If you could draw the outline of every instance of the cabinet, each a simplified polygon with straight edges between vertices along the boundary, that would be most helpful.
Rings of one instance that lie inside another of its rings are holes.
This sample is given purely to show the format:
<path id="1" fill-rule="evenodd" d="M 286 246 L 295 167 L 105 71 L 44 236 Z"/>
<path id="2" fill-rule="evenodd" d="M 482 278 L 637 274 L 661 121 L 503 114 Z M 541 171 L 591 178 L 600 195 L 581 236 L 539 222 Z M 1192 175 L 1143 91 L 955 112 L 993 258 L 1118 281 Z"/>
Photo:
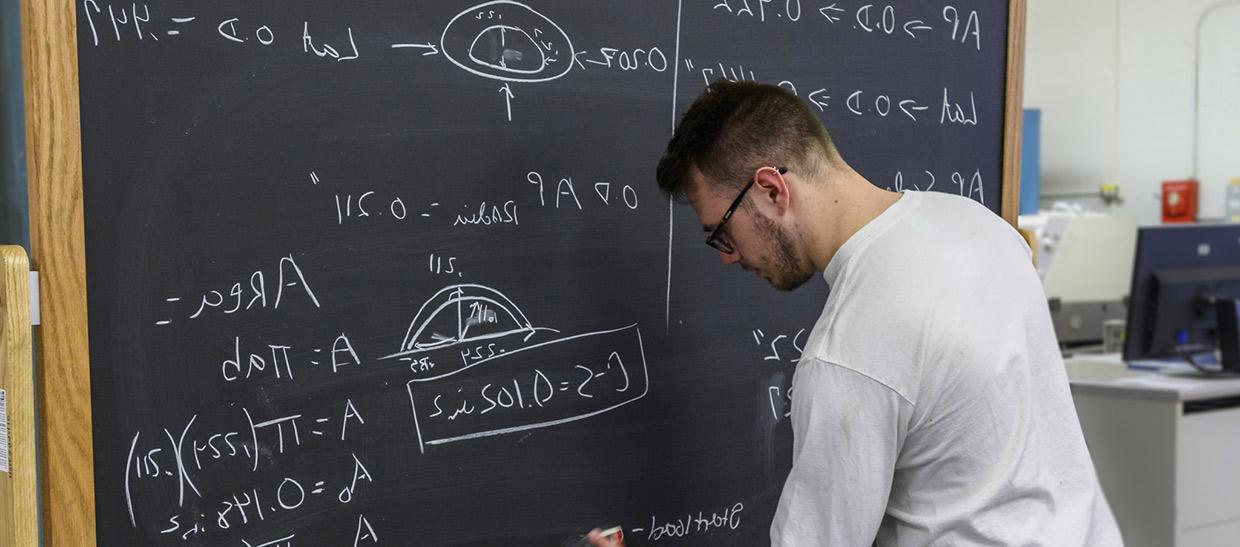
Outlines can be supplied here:
<path id="1" fill-rule="evenodd" d="M 1240 545 L 1240 378 L 1209 379 L 1129 371 L 1117 356 L 1074 357 L 1066 360 L 1073 396 L 1082 428 L 1100 480 L 1128 547 L 1212 547 L 1224 545 Z"/>

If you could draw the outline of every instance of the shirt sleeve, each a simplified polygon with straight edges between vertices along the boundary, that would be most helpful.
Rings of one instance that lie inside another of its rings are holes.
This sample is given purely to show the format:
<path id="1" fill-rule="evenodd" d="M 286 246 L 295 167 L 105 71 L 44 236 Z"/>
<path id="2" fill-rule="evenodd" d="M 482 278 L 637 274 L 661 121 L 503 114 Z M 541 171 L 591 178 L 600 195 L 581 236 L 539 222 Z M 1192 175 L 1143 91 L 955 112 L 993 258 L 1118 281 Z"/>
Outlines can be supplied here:
<path id="1" fill-rule="evenodd" d="M 904 439 L 912 405 L 893 389 L 852 369 L 817 359 L 804 358 L 799 364 L 793 384 L 791 417 L 794 439 L 792 469 L 784 486 L 770 533 L 772 546 L 832 545 L 847 546 L 869 546 L 873 543 L 885 513 L 897 458 Z"/>

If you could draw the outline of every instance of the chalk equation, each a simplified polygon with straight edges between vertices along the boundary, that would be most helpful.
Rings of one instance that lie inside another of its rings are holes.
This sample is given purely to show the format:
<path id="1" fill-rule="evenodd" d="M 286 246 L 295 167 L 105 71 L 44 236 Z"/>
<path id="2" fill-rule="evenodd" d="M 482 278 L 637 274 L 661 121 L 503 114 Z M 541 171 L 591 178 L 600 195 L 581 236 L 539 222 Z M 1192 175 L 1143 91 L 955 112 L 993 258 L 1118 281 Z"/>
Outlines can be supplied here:
<path id="1" fill-rule="evenodd" d="M 801 22 L 807 11 L 812 14 L 805 21 L 820 24 L 829 29 L 841 29 L 877 36 L 906 37 L 912 41 L 938 31 L 942 38 L 980 50 L 982 45 L 980 19 L 976 10 L 964 10 L 951 5 L 945 5 L 938 14 L 924 15 L 907 15 L 908 10 L 905 6 L 869 4 L 854 6 L 838 2 L 822 2 L 815 8 L 809 0 L 786 0 L 779 2 L 772 0 L 718 0 L 712 9 L 721 15 L 738 17 L 761 23 L 780 21 Z"/>
<path id="2" fill-rule="evenodd" d="M 262 344 L 263 348 L 253 352 L 249 347 L 242 351 L 242 340 L 240 336 L 234 337 L 231 354 L 221 361 L 220 369 L 221 377 L 227 382 L 273 376 L 277 379 L 292 381 L 296 378 L 295 369 L 324 368 L 334 374 L 340 372 L 342 368 L 361 365 L 362 361 L 348 336 L 343 332 L 334 338 L 329 348 L 320 347 L 311 349 L 309 356 L 302 359 L 290 357 L 298 355 L 298 350 L 291 345 L 283 344 Z"/>
<path id="3" fill-rule="evenodd" d="M 276 454 L 283 454 L 308 444 L 321 442 L 312 439 L 333 439 L 339 431 L 338 441 L 346 441 L 351 423 L 355 428 L 366 424 L 357 404 L 349 398 L 338 408 L 329 408 L 321 414 L 296 413 L 260 420 L 245 407 L 241 407 L 237 417 L 245 420 L 234 427 L 217 427 L 211 431 L 194 427 L 198 416 L 194 415 L 178 428 L 163 428 L 162 433 L 144 438 L 141 431 L 135 432 L 130 442 L 124 477 L 127 501 L 131 484 L 137 481 L 162 483 L 172 482 L 178 493 L 178 505 L 184 505 L 188 494 L 202 495 L 197 483 L 197 475 L 213 466 L 240 465 L 255 473 L 260 469 L 260 462 L 272 463 Z M 131 520 L 134 510 L 130 503 Z"/>
<path id="4" fill-rule="evenodd" d="M 237 530 L 260 524 L 287 513 L 305 513 L 308 505 L 326 497 L 328 503 L 348 504 L 359 483 L 371 483 L 375 480 L 358 458 L 353 454 L 354 473 L 347 486 L 341 488 L 338 494 L 328 491 L 325 481 L 303 482 L 288 476 L 274 482 L 274 486 L 264 489 L 256 488 L 228 494 L 216 501 L 202 506 L 198 512 L 183 512 L 170 515 L 165 520 L 159 534 L 198 544 L 215 532 Z M 273 539 L 240 538 L 241 545 L 248 547 L 291 547 L 316 544 L 311 540 L 295 543 L 296 534 L 281 534 Z M 379 538 L 374 526 L 365 514 L 358 513 L 352 546 L 379 544 Z M 260 537 L 272 537 L 273 534 L 255 534 Z M 329 500 L 334 495 L 337 501 Z"/>
<path id="5" fill-rule="evenodd" d="M 939 114 L 937 122 L 942 125 L 977 126 L 979 122 L 975 94 L 972 90 L 963 92 L 944 87 L 941 98 L 928 99 L 890 90 L 870 90 L 808 86 L 799 86 L 792 80 L 769 81 L 786 89 L 795 95 L 802 96 L 805 101 L 819 112 L 825 112 L 835 104 L 855 116 L 909 121 L 914 124 L 933 119 L 927 112 L 933 110 Z M 704 87 L 717 80 L 738 81 L 762 81 L 754 67 L 718 60 L 703 63 L 693 58 L 686 58 L 681 61 L 687 71 L 699 73 Z"/>
<path id="6" fill-rule="evenodd" d="M 462 284 L 443 288 L 422 305 L 410 326 L 398 352 L 382 358 L 403 361 L 416 376 L 406 384 L 420 451 L 424 453 L 427 446 L 564 424 L 614 410 L 644 397 L 650 386 L 641 334 L 637 325 L 542 340 L 560 331 L 534 326 L 511 300 L 495 289 L 478 284 Z"/>
<path id="7" fill-rule="evenodd" d="M 518 95 L 514 85 L 552 82 L 568 75 L 574 68 L 665 73 L 678 61 L 662 44 L 604 45 L 579 49 L 563 26 L 528 4 L 511 0 L 492 0 L 458 12 L 447 21 L 436 41 L 425 39 L 387 43 L 388 50 L 411 51 L 422 57 L 442 57 L 456 68 L 491 81 L 502 82 L 495 95 L 504 102 L 505 120 L 513 122 L 513 104 Z M 304 20 L 295 30 L 233 16 L 208 20 L 187 14 L 171 17 L 152 16 L 149 4 L 83 0 L 80 5 L 93 45 L 129 40 L 150 41 L 180 37 L 190 29 L 203 25 L 214 38 L 236 45 L 276 46 L 286 34 L 308 55 L 337 62 L 359 60 L 363 55 L 352 25 L 323 26 Z M 827 33 L 846 28 L 865 35 L 899 37 L 915 40 L 934 35 L 981 51 L 982 32 L 979 12 L 946 5 L 937 13 L 909 15 L 913 9 L 902 6 L 870 4 L 851 6 L 834 1 L 815 7 L 802 0 L 720 0 L 713 4 L 712 13 L 764 23 L 774 21 L 819 22 Z M 835 101 L 855 115 L 901 115 L 916 122 L 934 101 L 921 97 L 907 97 L 894 90 L 805 89 L 807 100 L 821 111 Z M 944 88 L 940 124 L 977 125 L 978 119 L 973 92 L 961 92 L 959 99 Z M 757 80 L 752 67 L 681 59 L 687 71 L 700 73 L 706 85 L 718 78 L 733 80 Z M 409 212 L 398 196 L 385 197 L 387 216 L 403 219 Z M 344 196 L 338 207 L 342 221 L 353 196 Z M 785 80 L 783 84 L 795 93 L 797 85 Z"/>
<path id="8" fill-rule="evenodd" d="M 243 45 L 256 44 L 260 47 L 272 47 L 277 41 L 277 32 L 271 25 L 244 21 L 239 17 L 226 17 L 211 21 L 201 20 L 197 16 L 186 14 L 168 17 L 153 17 L 149 3 L 110 2 L 97 0 L 82 0 L 80 4 L 85 21 L 90 32 L 92 45 L 98 47 L 102 41 L 121 42 L 131 40 L 156 42 L 181 38 L 184 33 L 202 26 L 210 26 L 216 37 L 226 42 Z M 312 34 L 310 21 L 303 21 L 295 36 L 304 53 L 334 61 L 351 61 L 361 58 L 352 27 L 344 27 L 344 36 L 335 36 L 330 43 Z"/>
<path id="9" fill-rule="evenodd" d="M 175 494 L 175 507 L 165 518 L 160 532 L 191 542 L 197 536 L 224 530 L 238 530 L 270 519 L 279 514 L 299 512 L 318 498 L 331 505 L 345 505 L 353 502 L 360 489 L 374 482 L 375 478 L 362 455 L 354 451 L 325 477 L 282 474 L 275 462 L 276 455 L 315 448 L 325 443 L 342 443 L 348 440 L 350 431 L 366 425 L 359 403 L 347 398 L 342 404 L 331 404 L 311 413 L 295 413 L 261 419 L 247 407 L 239 407 L 236 427 L 218 426 L 208 428 L 197 426 L 199 415 L 194 415 L 183 424 L 146 436 L 140 431 L 135 432 L 130 442 L 124 470 L 124 495 L 130 524 L 136 528 L 140 524 L 131 493 L 136 489 L 167 489 Z M 209 487 L 210 478 L 233 473 L 238 469 L 252 474 L 254 486 L 233 492 L 212 492 Z M 361 516 L 366 534 L 359 533 L 355 538 L 377 537 L 371 525 Z M 265 539 L 252 544 L 267 544 Z"/>

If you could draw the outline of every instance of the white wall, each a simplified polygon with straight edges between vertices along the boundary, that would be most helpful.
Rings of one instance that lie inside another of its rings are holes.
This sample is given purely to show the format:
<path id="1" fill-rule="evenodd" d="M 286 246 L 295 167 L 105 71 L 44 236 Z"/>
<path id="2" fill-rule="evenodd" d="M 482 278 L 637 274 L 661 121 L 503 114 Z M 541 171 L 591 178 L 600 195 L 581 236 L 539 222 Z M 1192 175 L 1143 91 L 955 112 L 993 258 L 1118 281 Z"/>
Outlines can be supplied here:
<path id="1" fill-rule="evenodd" d="M 1235 177 L 1240 177 L 1240 2 L 1214 11 L 1204 20 L 1201 32 L 1200 83 L 1198 172 L 1203 181 L 1213 181 L 1210 188 L 1215 194 L 1211 201 L 1222 202 L 1222 186 Z"/>
<path id="2" fill-rule="evenodd" d="M 1160 221 L 1160 203 L 1157 196 L 1162 181 L 1194 176 L 1193 148 L 1196 74 L 1196 39 L 1198 20 L 1210 7 L 1237 2 L 1213 0 L 1030 0 L 1028 17 L 1025 82 L 1025 106 L 1042 109 L 1042 191 L 1044 204 L 1057 197 L 1073 198 L 1080 194 L 1096 194 L 1101 183 L 1119 183 L 1124 202 L 1116 209 L 1132 216 L 1142 225 Z M 1236 104 L 1240 95 L 1240 7 L 1214 10 L 1203 26 L 1203 82 L 1200 167 L 1196 174 L 1201 184 L 1200 218 L 1215 218 L 1223 216 L 1223 186 L 1234 176 L 1240 176 L 1240 106 Z M 1083 203 L 1098 205 L 1100 200 L 1084 197 Z"/>
<path id="3" fill-rule="evenodd" d="M 1041 162 L 1041 191 L 1043 195 L 1096 191 L 1100 184 L 1114 180 L 1116 68 L 1115 64 L 1116 0 L 1096 1 L 1064 0 L 1030 0 L 1028 5 L 1024 101 L 1025 106 L 1042 109 Z"/>

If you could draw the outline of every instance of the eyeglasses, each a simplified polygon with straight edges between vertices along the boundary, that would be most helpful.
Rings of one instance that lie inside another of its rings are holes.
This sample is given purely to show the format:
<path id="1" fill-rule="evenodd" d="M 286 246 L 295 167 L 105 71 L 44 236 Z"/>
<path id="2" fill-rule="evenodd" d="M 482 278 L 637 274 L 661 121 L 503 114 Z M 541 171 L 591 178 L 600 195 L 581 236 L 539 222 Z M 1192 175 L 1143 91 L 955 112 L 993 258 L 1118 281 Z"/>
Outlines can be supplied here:
<path id="1" fill-rule="evenodd" d="M 711 233 L 707 239 L 706 244 L 715 249 L 725 254 L 731 254 L 735 251 L 731 244 L 723 235 L 723 229 L 733 214 L 741 203 L 746 193 L 755 183 L 755 179 L 751 178 L 731 204 L 724 214 L 718 225 Z M 780 175 L 784 175 L 788 171 L 786 167 L 775 167 Z"/>

